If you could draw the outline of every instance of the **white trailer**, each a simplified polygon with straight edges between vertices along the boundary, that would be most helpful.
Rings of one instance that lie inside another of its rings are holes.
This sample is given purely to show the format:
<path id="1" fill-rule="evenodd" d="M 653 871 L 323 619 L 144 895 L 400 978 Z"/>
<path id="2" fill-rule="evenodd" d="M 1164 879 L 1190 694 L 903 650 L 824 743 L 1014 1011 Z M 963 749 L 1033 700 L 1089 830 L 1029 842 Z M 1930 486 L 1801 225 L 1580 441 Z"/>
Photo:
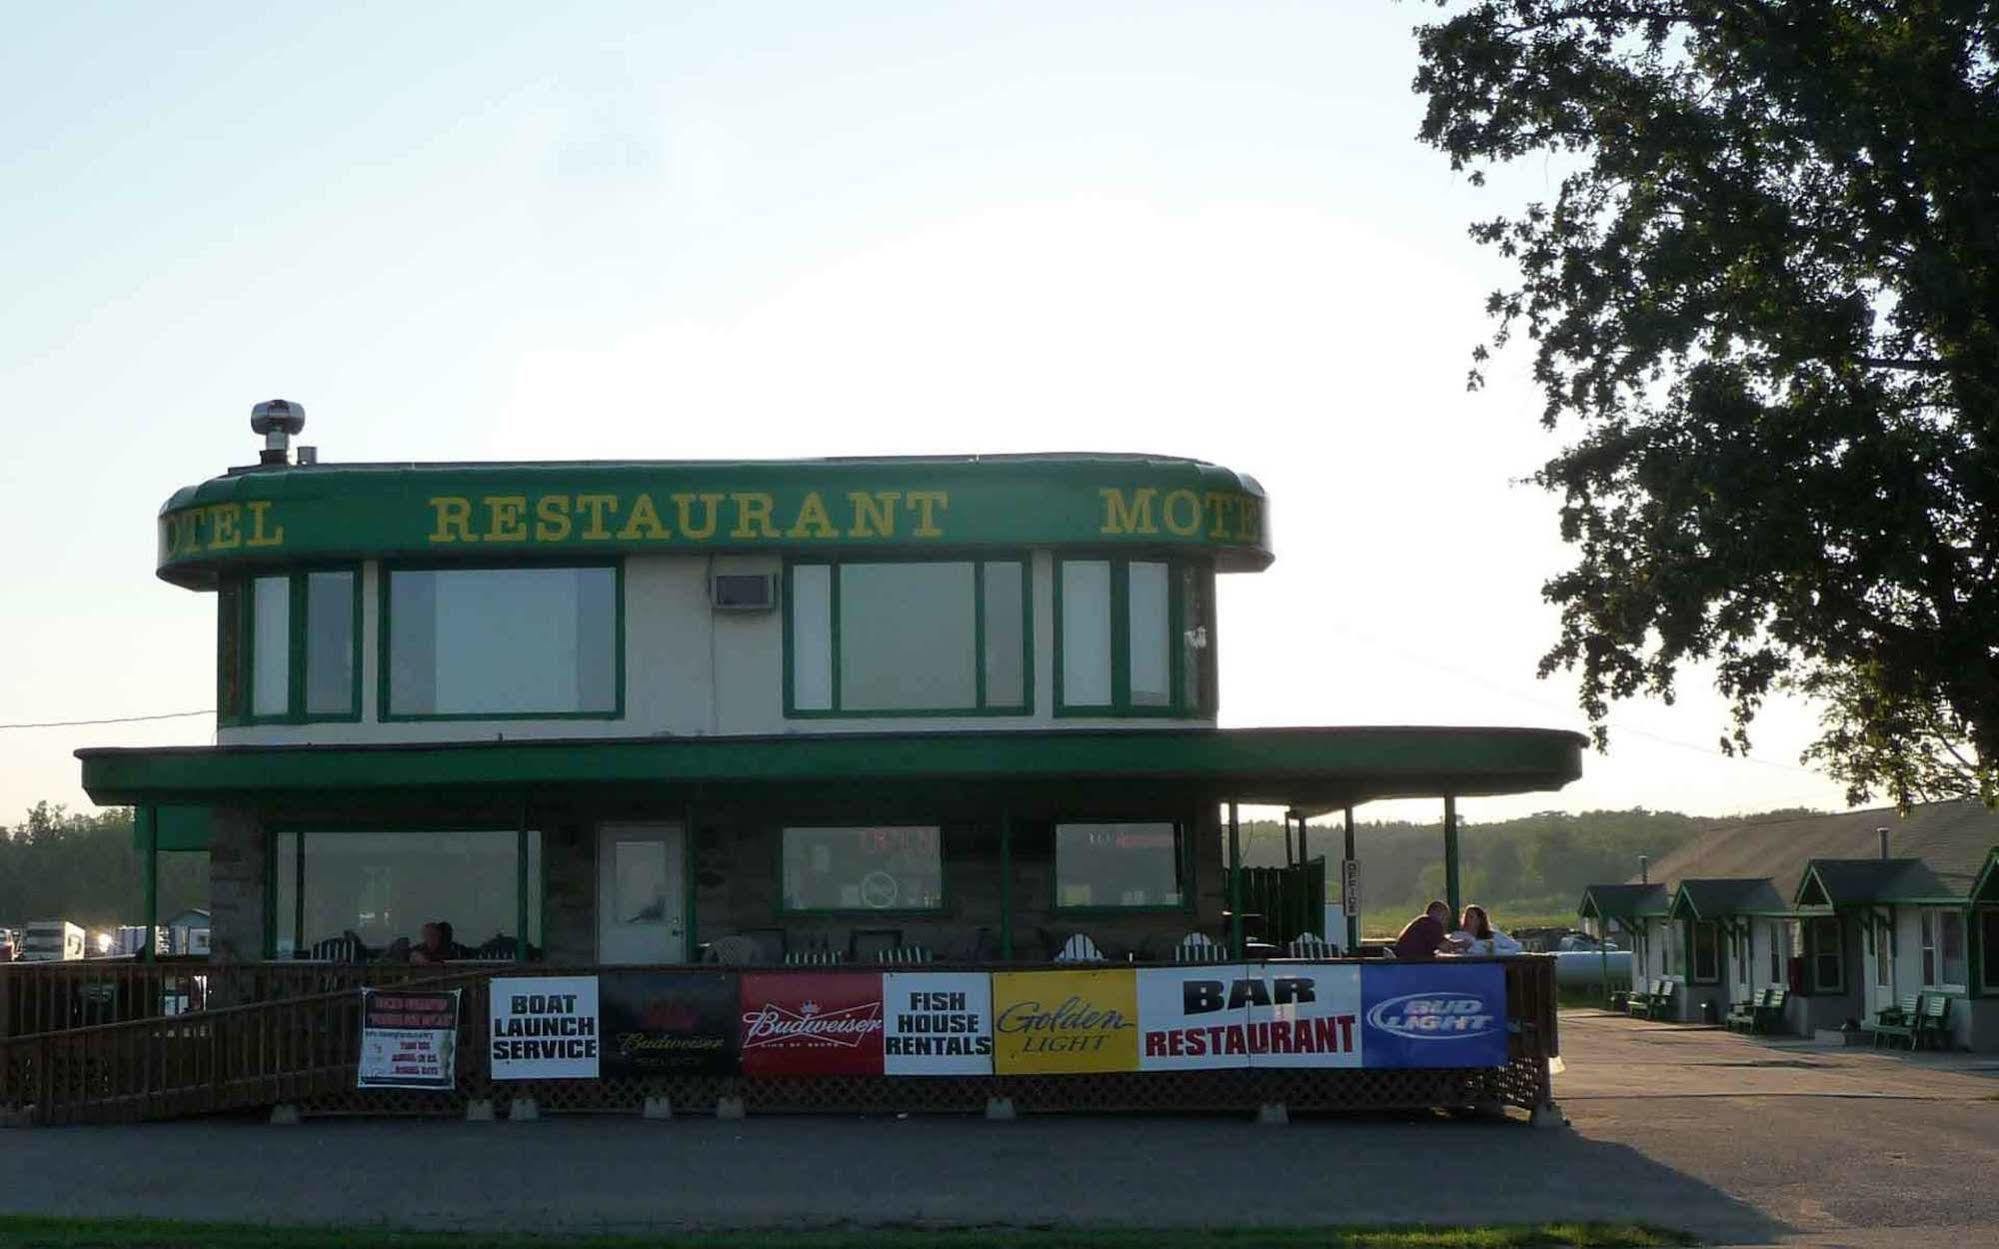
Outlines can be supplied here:
<path id="1" fill-rule="evenodd" d="M 20 957 L 22 961 L 69 961 L 85 958 L 85 932 L 82 927 L 64 920 L 32 921 L 26 927 Z"/>

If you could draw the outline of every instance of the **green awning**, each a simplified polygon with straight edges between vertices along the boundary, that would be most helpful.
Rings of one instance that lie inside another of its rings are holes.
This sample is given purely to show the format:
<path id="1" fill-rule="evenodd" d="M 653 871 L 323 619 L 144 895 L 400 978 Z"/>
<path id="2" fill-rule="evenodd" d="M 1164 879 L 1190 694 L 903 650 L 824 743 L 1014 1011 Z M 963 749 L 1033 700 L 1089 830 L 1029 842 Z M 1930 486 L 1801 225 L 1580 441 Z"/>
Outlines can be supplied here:
<path id="1" fill-rule="evenodd" d="M 1463 797 L 1555 790 L 1579 777 L 1584 737 L 1565 731 L 1505 728 L 1342 727 L 1328 728 L 1050 730 L 877 733 L 348 746 L 239 746 L 80 750 L 84 788 L 96 802 L 224 805 L 301 795 L 337 795 L 350 799 L 418 792 L 539 793 L 607 788 L 658 793 L 692 789 L 760 795 L 783 786 L 946 783 L 956 785 L 1167 784 L 1198 798 L 1322 809 L 1388 798 L 1452 795 Z"/>
<path id="2" fill-rule="evenodd" d="M 146 822 L 152 821 L 157 839 L 155 848 L 160 851 L 208 851 L 212 839 L 211 810 L 208 806 L 150 805 L 135 807 L 133 832 L 135 848 L 144 850 Z"/>

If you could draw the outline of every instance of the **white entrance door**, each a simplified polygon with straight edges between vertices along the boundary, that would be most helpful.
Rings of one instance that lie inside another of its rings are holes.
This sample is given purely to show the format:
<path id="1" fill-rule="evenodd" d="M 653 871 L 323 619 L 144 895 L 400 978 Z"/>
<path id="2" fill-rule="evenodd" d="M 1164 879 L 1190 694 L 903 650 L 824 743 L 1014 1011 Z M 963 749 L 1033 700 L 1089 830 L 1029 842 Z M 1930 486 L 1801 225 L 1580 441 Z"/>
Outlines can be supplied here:
<path id="1" fill-rule="evenodd" d="M 608 964 L 687 962 L 684 908 L 684 831 L 675 824 L 618 824 L 599 827 L 598 872 L 599 961 Z"/>
<path id="2" fill-rule="evenodd" d="M 1896 1005 L 1893 958 L 1894 941 L 1889 912 L 1868 912 L 1868 919 L 1871 923 L 1871 942 L 1863 945 L 1863 950 L 1870 955 L 1868 1007 L 1871 1013 Z"/>

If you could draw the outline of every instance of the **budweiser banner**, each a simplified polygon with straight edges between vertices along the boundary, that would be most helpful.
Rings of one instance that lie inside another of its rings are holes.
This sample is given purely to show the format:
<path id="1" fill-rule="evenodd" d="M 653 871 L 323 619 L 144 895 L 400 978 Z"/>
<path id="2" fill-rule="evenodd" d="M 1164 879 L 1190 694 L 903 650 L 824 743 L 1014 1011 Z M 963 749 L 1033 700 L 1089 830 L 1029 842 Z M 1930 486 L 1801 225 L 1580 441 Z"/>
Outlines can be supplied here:
<path id="1" fill-rule="evenodd" d="M 1138 1014 L 1134 973 L 1128 969 L 997 973 L 991 974 L 996 1070 L 1000 1075 L 1075 1072 L 1135 1071 L 1138 1067 Z"/>
<path id="2" fill-rule="evenodd" d="M 740 990 L 734 972 L 676 972 L 608 971 L 598 976 L 603 1038 L 603 1076 L 694 1075 L 734 1075 L 737 1071 Z"/>
<path id="3" fill-rule="evenodd" d="M 987 973 L 887 973 L 882 976 L 885 1013 L 884 1070 L 891 1076 L 991 1075 L 993 1070 L 991 979 Z"/>
<path id="4" fill-rule="evenodd" d="M 1362 1032 L 1367 1067 L 1503 1067 L 1509 1058 L 1504 968 L 1496 963 L 1459 963 L 1452 960 L 1367 964 L 1362 977 L 1364 1016 Z"/>
<path id="5" fill-rule="evenodd" d="M 601 1063 L 597 976 L 568 977 L 495 977 L 490 984 L 490 1047 L 491 1075 L 494 1080 L 550 1079 L 554 1078 L 597 1079 Z"/>
<path id="6" fill-rule="evenodd" d="M 741 978 L 740 1009 L 740 1058 L 743 1075 L 881 1075 L 884 1070 L 883 976 L 878 972 L 745 973 Z"/>
<path id="7" fill-rule="evenodd" d="M 357 1088 L 406 1088 L 450 1091 L 456 1086 L 455 1059 L 461 990 L 414 992 L 362 988 L 362 1042 L 357 1069 Z"/>

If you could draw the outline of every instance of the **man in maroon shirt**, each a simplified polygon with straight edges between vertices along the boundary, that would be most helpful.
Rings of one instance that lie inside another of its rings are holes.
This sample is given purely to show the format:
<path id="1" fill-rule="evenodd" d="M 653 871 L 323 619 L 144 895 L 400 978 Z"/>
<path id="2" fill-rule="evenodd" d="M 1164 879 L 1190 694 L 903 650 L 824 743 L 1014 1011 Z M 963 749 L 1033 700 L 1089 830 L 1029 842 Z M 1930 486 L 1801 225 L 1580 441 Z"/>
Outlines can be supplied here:
<path id="1" fill-rule="evenodd" d="M 1442 900 L 1432 900 L 1426 908 L 1425 913 L 1411 920 L 1400 933 L 1393 947 L 1394 957 L 1401 960 L 1434 958 L 1440 949 L 1447 946 L 1449 908 Z"/>

